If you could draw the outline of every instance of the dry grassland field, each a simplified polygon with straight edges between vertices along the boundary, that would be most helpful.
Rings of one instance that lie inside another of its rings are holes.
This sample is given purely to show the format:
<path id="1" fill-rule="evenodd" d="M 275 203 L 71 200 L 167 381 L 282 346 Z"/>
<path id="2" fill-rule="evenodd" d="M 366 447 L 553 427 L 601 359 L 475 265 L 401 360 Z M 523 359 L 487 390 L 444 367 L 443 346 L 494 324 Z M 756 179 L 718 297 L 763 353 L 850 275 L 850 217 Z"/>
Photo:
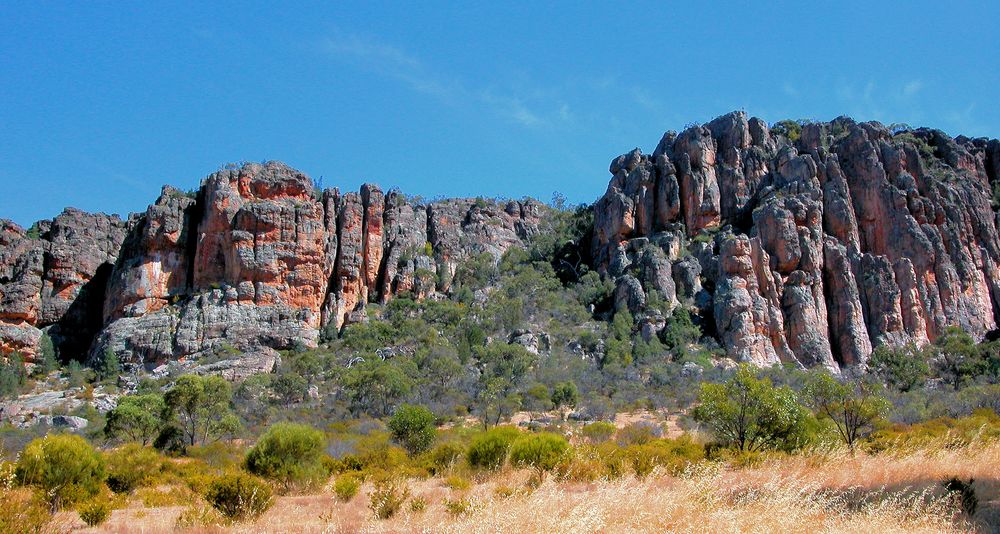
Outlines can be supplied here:
<path id="1" fill-rule="evenodd" d="M 194 491 L 195 479 L 172 481 L 137 489 L 127 497 L 119 497 L 109 518 L 97 528 L 87 528 L 76 511 L 59 511 L 42 531 L 138 533 L 193 532 L 505 532 L 516 533 L 555 532 L 878 532 L 882 533 L 995 532 L 1000 528 L 1000 443 L 992 439 L 958 439 L 942 435 L 913 446 L 901 444 L 877 453 L 834 448 L 787 454 L 767 454 L 748 459 L 706 460 L 670 466 L 658 465 L 642 478 L 630 471 L 613 477 L 595 464 L 601 460 L 580 441 L 573 458 L 549 472 L 505 466 L 496 471 L 472 470 L 460 460 L 436 475 L 407 476 L 408 467 L 400 464 L 393 484 L 403 499 L 391 518 L 378 519 L 373 504 L 378 480 L 363 480 L 353 498 L 339 498 L 334 486 L 339 478 L 353 476 L 346 473 L 333 476 L 319 487 L 276 495 L 271 506 L 259 517 L 237 521 L 226 520 Z M 975 497 L 974 511 L 961 491 L 949 491 L 944 482 L 954 478 L 969 482 Z M 201 460 L 171 459 L 167 463 L 190 464 Z M 633 418 L 651 419 L 647 413 Z"/>

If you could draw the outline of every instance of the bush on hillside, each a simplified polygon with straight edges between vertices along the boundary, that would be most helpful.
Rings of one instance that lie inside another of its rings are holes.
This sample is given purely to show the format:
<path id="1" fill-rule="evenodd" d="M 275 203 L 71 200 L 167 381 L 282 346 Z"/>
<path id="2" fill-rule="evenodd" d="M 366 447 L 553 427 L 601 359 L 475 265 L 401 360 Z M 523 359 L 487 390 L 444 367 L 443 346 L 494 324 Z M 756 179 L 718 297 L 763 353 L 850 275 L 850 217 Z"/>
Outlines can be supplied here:
<path id="1" fill-rule="evenodd" d="M 103 459 L 81 436 L 68 435 L 51 435 L 32 441 L 24 450 L 16 465 L 16 475 L 19 482 L 24 485 L 35 486 L 46 492 L 53 507 L 57 509 L 92 497 L 98 493 L 105 480 L 106 471 Z"/>
<path id="2" fill-rule="evenodd" d="M 99 497 L 83 503 L 78 508 L 78 513 L 81 519 L 90 527 L 95 527 L 104 523 L 110 516 L 112 507 L 110 502 L 105 498 Z"/>
<path id="3" fill-rule="evenodd" d="M 477 467 L 493 470 L 499 469 L 505 463 L 512 444 L 522 433 L 513 427 L 497 427 L 477 435 L 473 440 L 467 452 L 467 458 L 470 465 Z"/>
<path id="4" fill-rule="evenodd" d="M 614 436 L 617 430 L 613 423 L 603 421 L 599 421 L 584 425 L 580 431 L 582 436 L 592 443 L 599 443 L 604 442 L 610 439 Z"/>
<path id="5" fill-rule="evenodd" d="M 434 427 L 434 414 L 424 406 L 402 405 L 396 411 L 388 423 L 388 427 L 396 441 L 404 447 L 410 455 L 415 455 L 428 450 L 437 435 Z"/>
<path id="6" fill-rule="evenodd" d="M 444 443 L 435 447 L 427 454 L 427 458 L 429 465 L 428 469 L 435 475 L 446 471 L 455 465 L 464 453 L 464 449 L 455 443 Z"/>
<path id="7" fill-rule="evenodd" d="M 409 489 L 403 481 L 393 478 L 388 478 L 376 482 L 373 491 L 369 494 L 370 500 L 369 507 L 373 512 L 377 519 L 388 519 L 394 516 L 401 508 L 410 495 Z"/>
<path id="8" fill-rule="evenodd" d="M 215 508 L 230 519 L 239 521 L 257 518 L 269 509 L 273 503 L 272 490 L 265 482 L 249 474 L 237 472 L 233 472 L 216 478 L 210 485 L 204 498 Z"/>
<path id="9" fill-rule="evenodd" d="M 248 471 L 254 474 L 280 482 L 285 488 L 309 486 L 321 481 L 329 474 L 323 464 L 322 457 L 326 440 L 323 433 L 306 425 L 290 423 L 277 423 L 269 428 L 252 449 L 246 455 L 245 464 Z"/>
<path id="10" fill-rule="evenodd" d="M 105 453 L 105 458 L 108 472 L 107 483 L 110 489 L 117 493 L 129 493 L 135 488 L 152 485 L 162 470 L 163 460 L 155 450 L 133 443 Z"/>
<path id="11" fill-rule="evenodd" d="M 337 477 L 334 483 L 333 488 L 334 492 L 339 500 L 343 502 L 348 502 L 358 493 L 361 483 L 357 476 L 353 474 L 345 474 Z"/>
<path id="12" fill-rule="evenodd" d="M 542 433 L 525 435 L 515 440 L 511 447 L 510 458 L 512 463 L 520 467 L 531 467 L 543 471 L 550 471 L 555 467 L 566 453 L 569 447 L 567 440 L 561 435 L 546 432 Z"/>

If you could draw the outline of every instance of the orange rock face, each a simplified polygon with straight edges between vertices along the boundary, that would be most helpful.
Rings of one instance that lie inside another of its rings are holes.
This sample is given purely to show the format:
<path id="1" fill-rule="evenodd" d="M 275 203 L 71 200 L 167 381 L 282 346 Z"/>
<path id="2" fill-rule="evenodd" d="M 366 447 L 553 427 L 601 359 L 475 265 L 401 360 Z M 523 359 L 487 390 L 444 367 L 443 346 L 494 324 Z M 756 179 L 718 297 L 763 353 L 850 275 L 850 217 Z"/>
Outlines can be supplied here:
<path id="1" fill-rule="evenodd" d="M 195 289 L 205 289 L 225 285 L 236 288 L 239 302 L 264 306 L 280 304 L 295 308 L 304 308 L 314 311 L 313 325 L 319 326 L 319 310 L 325 296 L 326 284 L 326 240 L 323 205 L 312 198 L 312 184 L 308 177 L 281 164 L 269 163 L 263 165 L 249 164 L 238 170 L 224 170 L 208 178 L 204 187 L 205 211 L 199 227 L 194 259 L 193 285 Z"/>
<path id="2" fill-rule="evenodd" d="M 35 354 L 44 327 L 65 355 L 100 357 L 110 349 L 126 364 L 159 364 L 170 359 L 207 354 L 229 345 L 246 351 L 261 346 L 282 349 L 317 343 L 320 328 L 340 329 L 353 322 L 366 320 L 365 305 L 404 292 L 421 299 L 446 288 L 459 262 L 484 252 L 496 257 L 536 233 L 541 211 L 537 203 L 454 200 L 414 205 L 396 191 L 387 196 L 375 185 L 364 185 L 359 193 L 317 192 L 309 177 L 279 162 L 228 167 L 205 178 L 198 193 L 184 193 L 167 186 L 145 213 L 133 215 L 127 222 L 113 216 L 68 210 L 54 220 L 41 222 L 34 237 L 12 223 L 0 220 L 0 353 Z"/>

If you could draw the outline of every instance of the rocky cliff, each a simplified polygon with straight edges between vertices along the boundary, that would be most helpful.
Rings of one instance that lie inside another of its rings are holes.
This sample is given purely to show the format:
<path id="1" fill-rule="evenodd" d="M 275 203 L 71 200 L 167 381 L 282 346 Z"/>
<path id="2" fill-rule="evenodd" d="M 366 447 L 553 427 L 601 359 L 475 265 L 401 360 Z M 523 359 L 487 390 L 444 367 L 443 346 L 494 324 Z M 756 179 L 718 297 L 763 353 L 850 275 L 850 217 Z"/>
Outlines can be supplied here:
<path id="1" fill-rule="evenodd" d="M 840 370 L 863 367 L 874 346 L 930 342 L 953 324 L 981 337 L 996 328 L 1000 306 L 1000 241 L 994 195 L 1000 169 L 1000 140 L 952 138 L 937 130 L 897 128 L 839 118 L 827 123 L 782 123 L 773 130 L 763 121 L 733 112 L 707 124 L 665 134 L 651 155 L 635 150 L 613 160 L 609 189 L 594 206 L 593 268 L 615 282 L 614 306 L 631 311 L 646 339 L 663 329 L 678 306 L 692 310 L 706 333 L 717 338 L 731 358 L 763 365 L 782 362 Z M 153 206 L 126 219 L 70 209 L 27 230 L 0 220 L 0 352 L 36 357 L 44 330 L 65 358 L 99 359 L 110 350 L 128 364 L 150 368 L 167 361 L 236 352 L 261 354 L 262 362 L 274 361 L 273 349 L 315 345 L 321 333 L 367 319 L 366 305 L 408 292 L 422 299 L 449 292 L 459 262 L 478 254 L 500 255 L 546 229 L 546 207 L 532 200 L 500 202 L 472 198 L 422 202 L 366 184 L 359 192 L 317 191 L 309 177 L 278 162 L 229 167 L 206 177 L 198 191 L 188 194 L 166 186 Z"/>
<path id="2" fill-rule="evenodd" d="M 1000 303 L 1000 241 L 993 192 L 1000 168 L 1000 141 L 950 137 L 936 129 L 889 129 L 877 123 L 840 118 L 828 123 L 784 123 L 776 133 L 763 121 L 738 111 L 679 133 L 667 132 L 650 155 L 636 149 L 615 159 L 609 168 L 613 177 L 604 196 L 596 204 L 592 251 L 598 271 L 616 280 L 615 306 L 628 309 L 646 323 L 664 325 L 658 311 L 645 310 L 649 293 L 655 290 L 671 312 L 676 306 L 689 306 L 734 359 L 762 364 L 789 362 L 835 370 L 863 366 L 876 345 L 924 344 L 955 324 L 980 337 L 996 328 Z"/>
<path id="3" fill-rule="evenodd" d="M 149 368 L 169 360 L 196 357 L 231 349 L 290 348 L 298 344 L 315 345 L 322 329 L 365 320 L 367 302 L 384 302 L 397 293 L 410 292 L 422 297 L 448 291 L 458 263 L 484 251 L 497 257 L 512 245 L 522 245 L 543 224 L 544 206 L 532 200 L 501 202 L 463 198 L 416 204 L 395 191 L 384 194 L 377 186 L 365 185 L 360 192 L 316 191 L 309 177 L 280 163 L 272 162 L 224 169 L 206 178 L 197 193 L 187 194 L 167 186 L 146 212 L 127 219 L 69 209 L 51 221 L 42 221 L 27 231 L 8 221 L 0 221 L 0 351 L 36 357 L 43 330 L 52 338 L 63 357 L 100 359 L 110 349 L 124 362 Z"/>

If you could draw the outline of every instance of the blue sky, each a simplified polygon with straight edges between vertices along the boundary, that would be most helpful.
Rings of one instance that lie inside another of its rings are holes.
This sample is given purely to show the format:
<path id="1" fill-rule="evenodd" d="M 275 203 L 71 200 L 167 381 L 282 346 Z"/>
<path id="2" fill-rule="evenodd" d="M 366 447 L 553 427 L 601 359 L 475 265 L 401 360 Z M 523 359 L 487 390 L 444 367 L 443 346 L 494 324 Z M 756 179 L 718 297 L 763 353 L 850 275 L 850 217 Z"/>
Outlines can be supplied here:
<path id="1" fill-rule="evenodd" d="M 649 152 L 665 132 L 739 108 L 772 122 L 784 118 L 830 119 L 844 113 L 859 119 L 935 126 L 955 135 L 1000 137 L 1000 2 L 909 2 L 894 4 L 793 2 L 752 9 L 751 3 L 439 2 L 285 3 L 279 8 L 250 3 L 58 2 L 9 1 L 0 6 L 0 215 L 24 225 L 56 214 L 65 206 L 123 214 L 144 209 L 165 182 L 188 189 L 227 161 L 279 159 L 330 185 L 352 190 L 366 181 L 424 196 L 533 196 L 547 201 L 558 190 L 574 202 L 591 202 L 605 191 L 609 159 L 636 146 Z"/>

